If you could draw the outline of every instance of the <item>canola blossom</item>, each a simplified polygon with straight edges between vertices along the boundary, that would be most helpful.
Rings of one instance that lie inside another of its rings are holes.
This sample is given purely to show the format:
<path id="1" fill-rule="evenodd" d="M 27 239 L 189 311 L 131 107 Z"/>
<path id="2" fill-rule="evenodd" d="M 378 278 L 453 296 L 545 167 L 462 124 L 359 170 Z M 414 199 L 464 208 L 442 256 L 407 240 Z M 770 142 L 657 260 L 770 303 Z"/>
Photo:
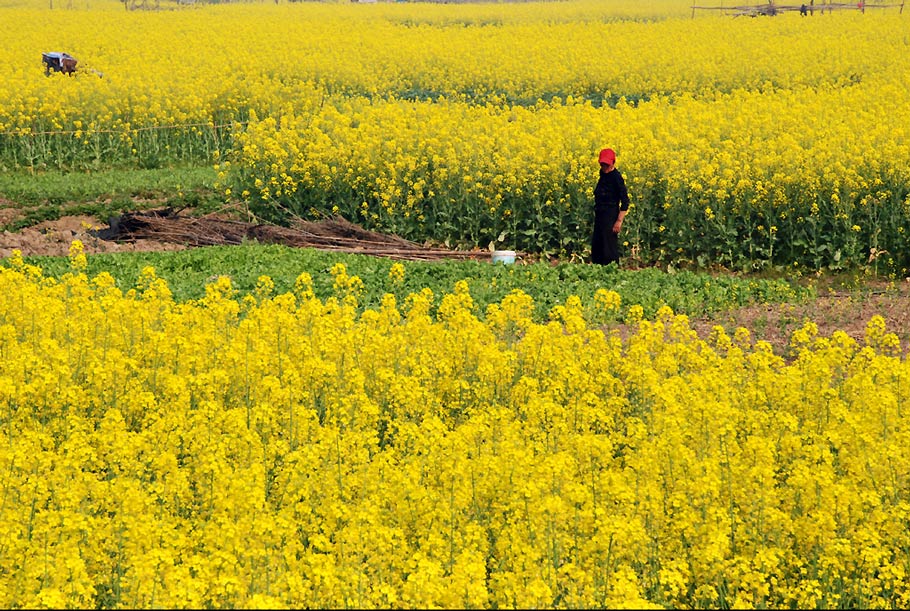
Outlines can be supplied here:
<path id="1" fill-rule="evenodd" d="M 785 360 L 741 328 L 731 337 L 719 327 L 700 340 L 685 317 L 663 307 L 652 321 L 605 288 L 587 305 L 574 296 L 554 308 L 545 323 L 532 320 L 533 301 L 518 290 L 478 313 L 465 281 L 440 296 L 425 288 L 398 303 L 389 295 L 378 309 L 357 310 L 364 283 L 338 263 L 330 269 L 336 294 L 324 300 L 314 297 L 312 275 L 302 272 L 293 291 L 276 295 L 271 278 L 262 277 L 254 294 L 236 299 L 229 278 L 214 279 L 200 299 L 179 304 L 152 267 L 144 269 L 134 288 L 122 292 L 107 272 L 88 278 L 81 243 L 72 244 L 69 273 L 56 281 L 15 254 L 0 269 L 0 600 L 5 607 L 632 607 L 908 607 L 910 601 L 907 573 L 910 461 L 907 453 L 910 364 L 880 317 L 871 318 L 862 343 L 841 332 L 823 338 L 811 321 L 791 337 L 792 358 Z M 633 330 L 624 340 L 614 326 L 588 325 L 582 315 L 585 306 L 623 315 Z M 403 282 L 404 268 L 390 269 L 390 282 Z"/>

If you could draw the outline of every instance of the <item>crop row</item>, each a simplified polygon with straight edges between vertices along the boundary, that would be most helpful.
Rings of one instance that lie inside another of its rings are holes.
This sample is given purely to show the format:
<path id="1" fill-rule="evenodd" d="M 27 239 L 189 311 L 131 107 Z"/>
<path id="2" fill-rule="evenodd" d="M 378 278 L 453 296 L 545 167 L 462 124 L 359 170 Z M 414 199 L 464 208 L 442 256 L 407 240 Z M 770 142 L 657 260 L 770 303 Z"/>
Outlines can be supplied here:
<path id="1" fill-rule="evenodd" d="M 336 294 L 331 269 L 338 263 L 343 264 L 350 274 L 362 279 L 363 289 L 358 296 L 358 312 L 379 308 L 387 292 L 403 303 L 409 294 L 429 288 L 437 298 L 431 299 L 430 314 L 435 315 L 440 304 L 439 297 L 451 291 L 457 281 L 467 282 L 479 316 L 516 289 L 532 297 L 534 304 L 532 316 L 536 323 L 546 321 L 552 309 L 575 295 L 585 303 L 583 314 L 588 324 L 618 324 L 628 316 L 630 306 L 639 306 L 644 316 L 651 319 L 661 307 L 668 306 L 676 313 L 701 316 L 755 304 L 799 303 L 815 297 L 816 289 L 783 279 L 751 278 L 676 270 L 669 273 L 656 268 L 625 270 L 578 265 L 568 262 L 559 263 L 520 261 L 518 265 L 492 265 L 484 258 L 476 261 L 396 262 L 387 258 L 252 243 L 234 246 L 200 248 L 168 253 L 143 252 L 98 254 L 88 257 L 86 272 L 92 276 L 109 273 L 120 290 L 129 291 L 144 267 L 153 267 L 160 278 L 166 281 L 175 301 L 183 303 L 204 297 L 206 283 L 213 277 L 228 276 L 239 299 L 256 292 L 260 277 L 269 276 L 278 294 L 293 290 L 298 275 L 305 270 L 310 274 L 314 296 L 325 301 Z M 66 257 L 30 257 L 28 263 L 41 267 L 46 277 L 59 279 L 70 271 Z M 595 307 L 595 295 L 606 287 L 615 293 L 622 306 L 607 316 Z"/>

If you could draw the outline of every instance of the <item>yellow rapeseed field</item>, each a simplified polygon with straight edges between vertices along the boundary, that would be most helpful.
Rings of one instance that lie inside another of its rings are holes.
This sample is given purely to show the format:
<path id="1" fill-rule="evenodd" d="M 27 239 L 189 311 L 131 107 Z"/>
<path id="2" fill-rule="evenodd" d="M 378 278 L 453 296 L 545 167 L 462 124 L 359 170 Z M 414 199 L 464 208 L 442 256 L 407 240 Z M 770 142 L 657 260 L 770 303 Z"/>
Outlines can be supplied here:
<path id="1" fill-rule="evenodd" d="M 0 604 L 6 607 L 675 607 L 905 607 L 909 604 L 908 569 L 910 366 L 879 316 L 869 321 L 864 345 L 839 332 L 823 338 L 811 322 L 792 336 L 795 358 L 787 363 L 741 328 L 731 338 L 718 326 L 707 341 L 698 338 L 684 316 L 663 308 L 652 322 L 607 289 L 597 294 L 594 306 L 623 314 L 636 331 L 628 338 L 585 324 L 576 296 L 553 309 L 546 324 L 531 321 L 531 299 L 518 290 L 480 314 L 464 281 L 442 296 L 425 289 L 398 303 L 389 294 L 379 309 L 354 313 L 363 283 L 339 264 L 332 267 L 336 294 L 324 301 L 313 297 L 311 275 L 302 273 L 293 292 L 275 295 L 271 279 L 262 276 L 255 294 L 236 300 L 226 276 L 213 281 L 199 301 L 178 304 L 151 267 L 124 294 L 106 272 L 89 279 L 80 243 L 71 248 L 71 272 L 56 282 L 14 254 L 0 270 Z M 402 267 L 396 266 L 389 281 L 401 281 Z"/>
<path id="2" fill-rule="evenodd" d="M 752 19 L 705 11 L 692 16 L 687 3 L 574 0 L 570 2 L 465 5 L 321 3 L 202 6 L 190 10 L 126 11 L 114 1 L 66 10 L 31 7 L 3 8 L 5 44 L 0 47 L 0 167 L 50 168 L 159 167 L 176 162 L 217 163 L 226 197 L 244 198 L 261 217 L 339 213 L 370 228 L 395 231 L 407 237 L 476 246 L 501 238 L 507 247 L 540 252 L 583 253 L 587 246 L 595 151 L 606 145 L 616 149 L 634 196 L 625 245 L 644 261 L 711 262 L 747 269 L 773 265 L 839 269 L 873 262 L 899 274 L 910 267 L 910 224 L 907 16 L 892 7 L 801 16 L 795 13 Z M 42 51 L 68 51 L 81 61 L 76 77 L 43 76 Z"/>
<path id="3" fill-rule="evenodd" d="M 372 310 L 358 307 L 365 284 L 339 263 L 330 269 L 336 295 L 319 300 L 305 271 L 288 294 L 263 275 L 254 294 L 240 299 L 226 276 L 211 280 L 202 299 L 179 303 L 151 267 L 124 293 L 107 272 L 89 278 L 81 243 L 72 244 L 69 273 L 56 281 L 15 253 L 0 269 L 0 606 L 37 608 L 330 607 L 909 607 L 910 363 L 880 316 L 869 320 L 863 343 L 838 332 L 824 338 L 810 321 L 793 335 L 787 361 L 744 329 L 700 339 L 683 316 L 663 307 L 652 321 L 605 286 L 588 304 L 572 296 L 537 323 L 531 298 L 518 290 L 481 313 L 463 280 L 441 296 L 426 288 Z M 829 268 L 881 261 L 897 273 L 910 266 L 910 116 L 907 15 L 888 9 L 754 19 L 692 13 L 680 0 L 459 5 L 268 3 L 127 12 L 119 2 L 9 0 L 0 6 L 0 167 L 34 170 L 212 163 L 227 197 L 242 197 L 259 215 L 334 213 L 409 237 L 570 253 L 584 252 L 597 149 L 614 146 L 634 199 L 624 245 L 645 260 Z M 77 76 L 45 75 L 39 57 L 46 51 L 68 51 L 80 60 Z M 400 285 L 406 272 L 399 264 L 387 281 Z"/>

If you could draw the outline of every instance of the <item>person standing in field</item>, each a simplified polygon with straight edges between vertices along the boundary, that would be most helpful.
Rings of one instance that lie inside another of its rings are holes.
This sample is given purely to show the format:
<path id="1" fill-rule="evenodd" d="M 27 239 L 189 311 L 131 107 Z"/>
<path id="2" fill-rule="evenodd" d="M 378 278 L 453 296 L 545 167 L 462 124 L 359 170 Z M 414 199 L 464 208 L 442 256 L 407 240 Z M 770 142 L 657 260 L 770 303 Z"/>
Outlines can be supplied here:
<path id="1" fill-rule="evenodd" d="M 619 243 L 618 236 L 622 227 L 623 220 L 627 213 L 630 201 L 626 186 L 622 175 L 615 167 L 616 155 L 613 149 L 605 148 L 599 152 L 600 173 L 599 179 L 594 189 L 594 226 L 591 245 L 591 263 L 605 265 L 612 263 L 619 264 Z"/>

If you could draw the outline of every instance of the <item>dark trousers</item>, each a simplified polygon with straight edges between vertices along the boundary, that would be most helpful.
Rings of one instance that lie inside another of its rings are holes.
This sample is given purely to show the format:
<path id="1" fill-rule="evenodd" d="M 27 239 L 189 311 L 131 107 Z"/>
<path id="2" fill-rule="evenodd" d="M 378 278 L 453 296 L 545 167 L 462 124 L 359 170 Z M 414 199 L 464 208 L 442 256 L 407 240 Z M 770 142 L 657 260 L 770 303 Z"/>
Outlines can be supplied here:
<path id="1" fill-rule="evenodd" d="M 604 265 L 612 263 L 619 263 L 619 252 L 618 235 L 613 231 L 613 227 L 618 217 L 619 209 L 618 205 L 605 208 L 595 208 L 594 226 L 591 245 L 591 263 Z"/>

